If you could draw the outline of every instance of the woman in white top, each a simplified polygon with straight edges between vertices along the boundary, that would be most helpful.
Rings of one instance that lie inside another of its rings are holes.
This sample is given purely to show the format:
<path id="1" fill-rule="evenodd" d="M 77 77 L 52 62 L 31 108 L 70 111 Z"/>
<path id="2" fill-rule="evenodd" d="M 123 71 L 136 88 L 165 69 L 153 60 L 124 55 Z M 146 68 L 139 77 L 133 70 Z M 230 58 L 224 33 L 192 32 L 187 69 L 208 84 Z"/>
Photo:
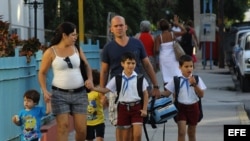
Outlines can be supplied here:
<path id="1" fill-rule="evenodd" d="M 176 59 L 173 48 L 173 42 L 177 36 L 178 37 L 181 36 L 186 33 L 186 31 L 184 27 L 179 23 L 179 19 L 177 15 L 175 15 L 174 18 L 174 24 L 180 28 L 181 30 L 180 32 L 172 31 L 169 23 L 166 19 L 161 19 L 159 22 L 159 27 L 162 32 L 162 33 L 155 38 L 155 52 L 160 55 L 159 56 L 160 71 L 161 71 L 163 78 L 164 85 L 165 85 L 173 79 L 173 76 L 177 76 L 181 75 L 181 72 L 179 68 L 179 64 L 177 60 Z"/>
<path id="2" fill-rule="evenodd" d="M 51 42 L 50 48 L 47 49 L 43 55 L 40 68 L 38 77 L 39 81 L 44 97 L 45 102 L 51 102 L 53 114 L 56 116 L 57 128 L 57 137 L 56 141 L 68 141 L 69 121 L 69 115 L 73 115 L 74 124 L 76 133 L 75 140 L 78 141 L 84 141 L 86 137 L 86 118 L 87 106 L 88 102 L 86 90 L 84 89 L 84 85 L 89 86 L 93 86 L 91 69 L 84 54 L 80 48 L 79 53 L 75 46 L 77 39 L 76 26 L 72 23 L 68 22 L 64 22 L 58 26 L 55 32 L 55 35 Z M 51 94 L 47 87 L 46 80 L 47 73 L 51 67 L 53 71 L 52 89 Z M 88 80 L 84 80 L 81 75 L 80 66 L 80 57 L 85 62 Z"/>

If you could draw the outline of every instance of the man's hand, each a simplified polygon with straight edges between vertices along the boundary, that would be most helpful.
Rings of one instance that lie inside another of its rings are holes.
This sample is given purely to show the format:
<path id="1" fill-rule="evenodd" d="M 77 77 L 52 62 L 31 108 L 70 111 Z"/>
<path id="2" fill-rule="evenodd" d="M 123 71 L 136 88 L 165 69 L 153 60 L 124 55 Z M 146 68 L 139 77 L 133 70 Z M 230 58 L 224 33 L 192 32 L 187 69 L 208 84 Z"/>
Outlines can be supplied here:
<path id="1" fill-rule="evenodd" d="M 160 98 L 161 94 L 160 90 L 158 89 L 160 88 L 153 88 L 152 92 L 152 96 L 155 96 L 156 98 Z"/>

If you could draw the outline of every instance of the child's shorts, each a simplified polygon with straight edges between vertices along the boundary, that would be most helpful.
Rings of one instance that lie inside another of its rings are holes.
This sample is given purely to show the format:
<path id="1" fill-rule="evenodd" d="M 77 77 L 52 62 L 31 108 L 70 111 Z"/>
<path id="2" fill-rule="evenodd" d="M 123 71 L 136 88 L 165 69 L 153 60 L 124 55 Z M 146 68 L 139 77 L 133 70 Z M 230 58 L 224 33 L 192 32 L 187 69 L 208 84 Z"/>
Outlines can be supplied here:
<path id="1" fill-rule="evenodd" d="M 118 113 L 117 122 L 117 126 L 123 126 L 128 127 L 135 123 L 141 123 L 142 125 L 143 121 L 143 116 L 142 118 L 140 110 L 142 109 L 142 106 L 140 102 L 133 104 L 132 105 L 134 106 L 130 106 L 124 103 L 123 104 L 121 103 L 118 104 Z"/>
<path id="2" fill-rule="evenodd" d="M 105 124 L 103 123 L 100 124 L 92 126 L 87 126 L 87 133 L 86 140 L 93 140 L 97 137 L 99 137 L 104 138 L 105 128 Z"/>
<path id="3" fill-rule="evenodd" d="M 188 125 L 197 125 L 199 117 L 200 112 L 199 110 L 199 106 L 198 102 L 195 103 L 190 105 L 186 105 L 184 104 L 178 103 L 178 111 L 177 118 L 176 116 L 177 121 L 183 120 L 187 122 Z"/>

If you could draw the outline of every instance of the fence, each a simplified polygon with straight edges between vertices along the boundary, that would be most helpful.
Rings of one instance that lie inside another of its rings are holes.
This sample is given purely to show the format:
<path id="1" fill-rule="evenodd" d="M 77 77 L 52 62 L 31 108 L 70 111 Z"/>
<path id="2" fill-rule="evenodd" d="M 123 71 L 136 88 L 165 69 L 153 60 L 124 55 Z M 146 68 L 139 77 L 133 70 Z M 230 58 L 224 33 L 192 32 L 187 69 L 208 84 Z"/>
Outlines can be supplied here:
<path id="1" fill-rule="evenodd" d="M 0 114 L 1 112 L 0 119 L 1 123 L 0 124 L 0 141 L 15 141 L 19 140 L 20 130 L 17 126 L 13 124 L 11 119 L 13 115 L 17 114 L 23 107 L 23 95 L 26 90 L 30 89 L 34 89 L 40 92 L 40 87 L 38 83 L 37 75 L 39 68 L 42 55 L 41 51 L 37 52 L 35 56 L 32 57 L 31 62 L 27 64 L 25 56 L 19 56 L 19 49 L 16 49 L 15 52 L 16 55 L 14 57 L 10 57 L 0 58 Z M 84 52 L 90 64 L 93 69 L 100 69 L 100 57 L 99 40 L 96 44 L 92 44 L 90 39 L 87 44 L 82 44 L 80 45 Z M 51 70 L 50 70 L 46 81 L 47 81 L 48 88 L 52 87 L 50 83 L 53 75 Z M 44 106 L 43 98 L 41 95 L 41 99 L 39 103 L 40 106 Z"/>

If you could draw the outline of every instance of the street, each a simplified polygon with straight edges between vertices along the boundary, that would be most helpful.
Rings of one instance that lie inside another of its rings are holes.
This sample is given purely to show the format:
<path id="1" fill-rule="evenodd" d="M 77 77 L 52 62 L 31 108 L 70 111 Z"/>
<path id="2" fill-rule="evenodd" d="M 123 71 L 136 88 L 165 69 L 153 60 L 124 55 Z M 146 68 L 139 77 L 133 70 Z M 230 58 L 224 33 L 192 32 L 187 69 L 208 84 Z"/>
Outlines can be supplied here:
<path id="1" fill-rule="evenodd" d="M 250 105 L 244 105 L 250 103 L 250 93 L 242 93 L 235 88 L 235 84 L 233 81 L 232 76 L 228 68 L 221 69 L 214 65 L 211 70 L 208 65 L 204 70 L 199 58 L 199 62 L 195 63 L 195 69 L 194 74 L 198 75 L 202 78 L 205 83 L 207 87 L 204 98 L 202 100 L 203 109 L 204 117 L 202 121 L 198 124 L 197 129 L 197 141 L 223 141 L 224 135 L 224 125 L 233 125 L 250 124 L 249 119 L 246 112 L 245 113 L 244 107 L 248 107 Z M 174 120 L 169 120 L 165 125 L 166 129 L 165 134 L 165 141 L 177 141 L 177 126 Z M 164 124 L 159 124 L 156 129 L 152 129 L 151 125 L 147 125 L 147 128 L 150 141 L 163 141 L 163 128 Z M 107 118 L 105 122 L 106 126 L 105 131 L 105 136 L 104 140 L 109 141 L 115 141 L 115 127 L 111 125 L 108 119 L 107 109 L 105 112 Z M 163 79 L 158 71 L 157 76 L 160 85 Z M 74 132 L 72 132 L 69 137 L 70 141 L 74 141 Z M 146 141 L 144 133 L 141 140 Z M 161 91 L 163 88 L 161 85 Z"/>

